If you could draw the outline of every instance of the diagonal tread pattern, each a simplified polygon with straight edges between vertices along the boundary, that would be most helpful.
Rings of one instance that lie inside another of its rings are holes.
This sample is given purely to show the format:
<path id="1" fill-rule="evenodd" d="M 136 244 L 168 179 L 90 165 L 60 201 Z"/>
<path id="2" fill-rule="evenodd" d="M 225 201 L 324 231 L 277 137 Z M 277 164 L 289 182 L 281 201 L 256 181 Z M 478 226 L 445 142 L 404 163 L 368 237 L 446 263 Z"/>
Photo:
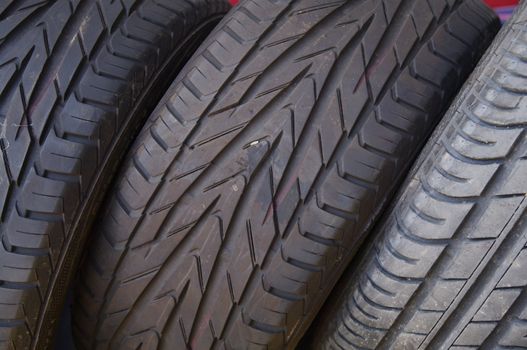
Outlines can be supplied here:
<path id="1" fill-rule="evenodd" d="M 229 14 L 178 78 L 175 88 L 156 109 L 128 155 L 119 180 L 105 206 L 105 212 L 81 275 L 90 292 L 78 287 L 79 311 L 75 313 L 75 322 L 86 348 L 162 347 L 202 349 L 215 348 L 293 348 L 392 193 L 420 145 L 482 53 L 499 26 L 495 18 L 478 0 L 426 2 L 410 0 L 392 1 L 303 1 L 247 0 Z M 447 47 L 443 43 L 457 40 L 451 33 L 463 38 L 464 43 Z M 93 261 L 104 261 L 102 272 L 93 266 Z M 382 301 L 367 299 L 371 305 L 383 305 Z M 463 31 L 468 21 L 473 29 Z"/>
<path id="2" fill-rule="evenodd" d="M 0 3 L 0 196 L 0 348 L 15 349 L 49 347 L 74 269 L 79 259 L 88 228 L 123 153 L 149 110 L 153 108 L 183 62 L 198 45 L 193 41 L 207 33 L 230 7 L 225 0 L 194 0 L 175 2 L 164 0 L 113 1 L 77 0 L 5 0 Z"/>

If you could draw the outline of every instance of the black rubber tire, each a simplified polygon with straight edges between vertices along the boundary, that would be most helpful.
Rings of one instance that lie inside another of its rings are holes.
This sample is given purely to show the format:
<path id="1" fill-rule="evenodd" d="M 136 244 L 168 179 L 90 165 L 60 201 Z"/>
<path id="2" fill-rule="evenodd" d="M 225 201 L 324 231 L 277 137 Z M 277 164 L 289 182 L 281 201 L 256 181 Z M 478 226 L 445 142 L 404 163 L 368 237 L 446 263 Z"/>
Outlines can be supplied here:
<path id="1" fill-rule="evenodd" d="M 227 1 L 215 0 L 172 1 L 168 0 L 120 1 L 70 0 L 42 1 L 24 0 L 0 1 L 0 242 L 0 349 L 46 348 L 50 344 L 64 301 L 64 297 L 83 248 L 86 234 L 121 156 L 184 62 L 229 8 Z"/>
<path id="2" fill-rule="evenodd" d="M 206 349 L 211 348 L 244 349 L 248 348 L 277 349 L 295 345 L 387 200 L 431 129 L 500 26 L 496 16 L 478 0 L 456 1 L 336 1 L 256 1 L 245 1 L 230 13 L 201 50 L 202 54 L 187 64 L 187 75 L 180 75 L 137 139 L 98 227 L 99 235 L 84 266 L 78 291 L 74 325 L 85 348 L 135 348 Z"/>
<path id="3" fill-rule="evenodd" d="M 527 3 L 523 2 L 517 13 L 506 25 L 466 85 L 424 150 L 387 220 L 379 229 L 378 236 L 360 264 L 352 265 L 355 272 L 333 296 L 335 302 L 323 309 L 323 315 L 315 333 L 316 349 L 425 349 L 527 349 L 527 139 Z"/>

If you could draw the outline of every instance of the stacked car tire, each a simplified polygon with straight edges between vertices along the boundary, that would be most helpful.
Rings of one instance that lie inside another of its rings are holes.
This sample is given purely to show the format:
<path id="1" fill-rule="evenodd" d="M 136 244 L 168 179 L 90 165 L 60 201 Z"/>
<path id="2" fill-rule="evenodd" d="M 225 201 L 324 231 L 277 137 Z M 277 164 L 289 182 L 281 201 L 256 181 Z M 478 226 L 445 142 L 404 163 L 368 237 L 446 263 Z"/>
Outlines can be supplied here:
<path id="1" fill-rule="evenodd" d="M 123 154 L 148 115 L 186 60 L 228 9 L 228 4 L 223 1 L 84 1 L 71 0 L 41 1 L 11 0 L 0 2 L 0 133 L 1 137 L 0 172 L 0 348 L 19 349 L 34 347 L 49 347 L 71 280 L 76 274 L 76 268 L 91 224 Z"/>
<path id="2" fill-rule="evenodd" d="M 53 348 L 55 338 L 72 337 L 77 349 L 268 349 L 313 348 L 342 349 L 527 346 L 525 337 L 524 218 L 525 178 L 524 89 L 527 36 L 523 6 L 499 34 L 478 67 L 472 72 L 499 29 L 499 20 L 481 0 L 246 0 L 232 8 L 226 0 L 48 0 L 9 0 L 0 5 L 0 333 L 0 349 Z M 471 73 L 473 74 L 451 107 L 451 102 Z M 57 331 L 59 323 L 72 324 Z"/>

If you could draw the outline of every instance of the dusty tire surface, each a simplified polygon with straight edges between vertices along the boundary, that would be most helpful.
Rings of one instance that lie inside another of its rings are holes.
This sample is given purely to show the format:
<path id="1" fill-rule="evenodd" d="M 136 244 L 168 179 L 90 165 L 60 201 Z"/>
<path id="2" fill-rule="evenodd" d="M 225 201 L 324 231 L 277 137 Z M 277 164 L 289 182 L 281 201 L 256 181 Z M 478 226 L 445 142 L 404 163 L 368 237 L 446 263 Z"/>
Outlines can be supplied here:
<path id="1" fill-rule="evenodd" d="M 229 8 L 227 1 L 125 1 L 61 0 L 53 1 L 9 0 L 0 2 L 0 242 L 0 349 L 46 348 L 50 345 L 69 284 L 79 259 L 86 233 L 121 156 L 174 77 L 183 62 L 197 46 L 195 41 L 205 36 Z"/>
<path id="2" fill-rule="evenodd" d="M 284 1 L 257 1 L 244 1 L 228 15 L 173 84 L 136 141 L 95 231 L 97 237 L 85 262 L 77 289 L 74 326 L 84 348 L 124 348 L 229 349 L 294 347 L 407 169 L 420 147 L 500 26 L 494 14 L 478 1 Z"/>
<path id="3" fill-rule="evenodd" d="M 372 349 L 376 348 L 419 349 L 523 349 L 527 348 L 527 199 L 527 62 L 527 5 L 524 1 L 516 14 L 503 29 L 423 151 L 393 210 L 379 231 L 379 235 L 362 262 L 356 267 L 339 299 L 325 311 L 326 317 L 314 337 L 317 349 Z"/>

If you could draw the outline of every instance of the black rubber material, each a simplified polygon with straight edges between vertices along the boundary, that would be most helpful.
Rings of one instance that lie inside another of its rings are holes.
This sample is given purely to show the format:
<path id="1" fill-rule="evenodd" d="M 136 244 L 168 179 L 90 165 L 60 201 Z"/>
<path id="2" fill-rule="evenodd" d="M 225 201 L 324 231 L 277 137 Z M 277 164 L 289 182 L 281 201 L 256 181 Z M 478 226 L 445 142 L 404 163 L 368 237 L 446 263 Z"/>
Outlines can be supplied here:
<path id="1" fill-rule="evenodd" d="M 121 157 L 144 120 L 155 106 L 185 60 L 230 7 L 226 1 L 201 0 L 185 1 L 156 0 L 130 1 L 59 0 L 53 1 L 27 0 L 0 1 L 0 242 L 0 349 L 46 348 L 50 345 L 67 290 L 86 237 L 86 233 Z"/>
<path id="2" fill-rule="evenodd" d="M 360 265 L 355 265 L 355 271 L 340 296 L 334 295 L 335 304 L 323 310 L 324 319 L 314 337 L 317 349 L 383 349 L 387 348 L 416 349 L 527 349 L 527 341 L 527 114 L 527 3 L 523 2 L 518 12 L 505 26 L 427 145 L 386 222 L 379 230 L 378 237 Z"/>
<path id="3" fill-rule="evenodd" d="M 180 75 L 137 139 L 99 225 L 97 239 L 83 268 L 83 277 L 77 289 L 75 325 L 84 348 L 165 348 L 169 349 L 248 348 L 277 349 L 295 345 L 394 189 L 433 125 L 437 121 L 499 27 L 498 19 L 477 0 L 459 1 L 334 1 L 277 1 L 258 0 L 242 2 L 224 21 L 185 69 L 189 73 Z"/>

